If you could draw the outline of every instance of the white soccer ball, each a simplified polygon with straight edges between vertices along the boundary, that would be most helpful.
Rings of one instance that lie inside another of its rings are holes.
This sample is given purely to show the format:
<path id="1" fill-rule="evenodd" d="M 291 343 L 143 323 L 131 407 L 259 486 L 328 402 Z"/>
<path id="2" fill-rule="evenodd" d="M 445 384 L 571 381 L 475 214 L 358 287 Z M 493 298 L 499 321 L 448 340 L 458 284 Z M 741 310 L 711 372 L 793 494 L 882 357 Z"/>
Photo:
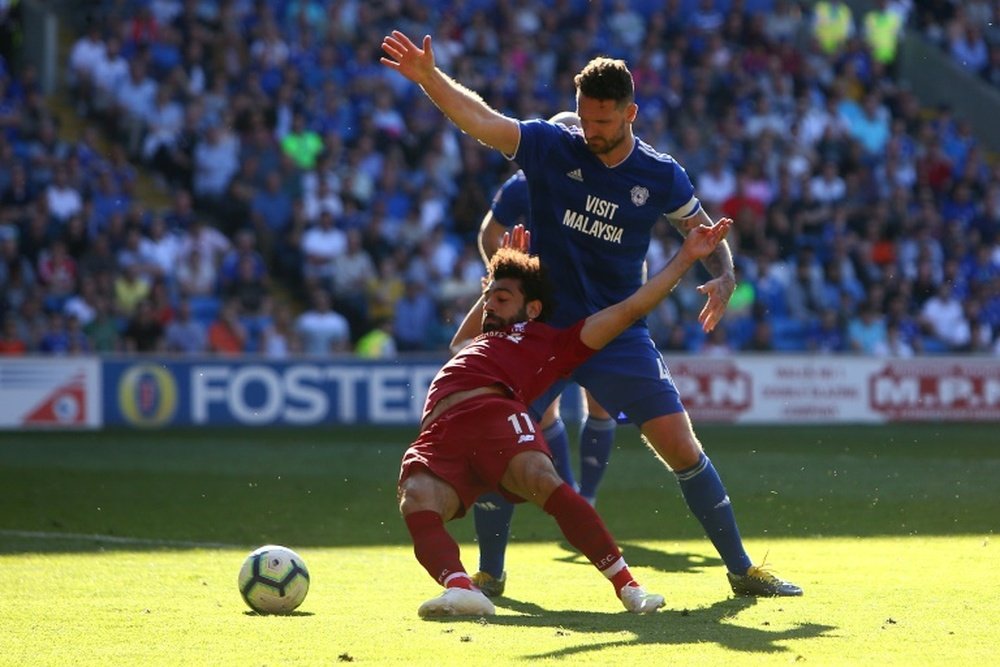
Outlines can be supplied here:
<path id="1" fill-rule="evenodd" d="M 303 602 L 309 589 L 310 580 L 308 570 L 302 558 L 292 550 L 278 545 L 265 545 L 251 552 L 245 560 L 239 572 L 238 583 L 240 592 L 245 602 L 255 611 L 262 614 L 282 614 L 291 612 Z"/>

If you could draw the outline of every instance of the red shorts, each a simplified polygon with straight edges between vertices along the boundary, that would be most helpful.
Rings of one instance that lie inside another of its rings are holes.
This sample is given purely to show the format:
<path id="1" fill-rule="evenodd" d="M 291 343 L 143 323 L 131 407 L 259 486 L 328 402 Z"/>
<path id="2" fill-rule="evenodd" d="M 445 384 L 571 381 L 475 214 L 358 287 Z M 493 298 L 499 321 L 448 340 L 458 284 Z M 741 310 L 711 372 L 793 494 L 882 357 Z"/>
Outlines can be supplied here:
<path id="1" fill-rule="evenodd" d="M 425 469 L 446 482 L 455 489 L 462 505 L 455 518 L 463 516 L 481 494 L 497 490 L 512 502 L 523 502 L 523 499 L 500 488 L 500 481 L 514 455 L 529 450 L 541 451 L 551 458 L 551 454 L 539 427 L 532 421 L 525 406 L 518 401 L 495 394 L 486 394 L 468 399 L 447 410 L 419 434 L 418 439 L 404 452 L 399 479 L 400 483 L 419 468 Z"/>

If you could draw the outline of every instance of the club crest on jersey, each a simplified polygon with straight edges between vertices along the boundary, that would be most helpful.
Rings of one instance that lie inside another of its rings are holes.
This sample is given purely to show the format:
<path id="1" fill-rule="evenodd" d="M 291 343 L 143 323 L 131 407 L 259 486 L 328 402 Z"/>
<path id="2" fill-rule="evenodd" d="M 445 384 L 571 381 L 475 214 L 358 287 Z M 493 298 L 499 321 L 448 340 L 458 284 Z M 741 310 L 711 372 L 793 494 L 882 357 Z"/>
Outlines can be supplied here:
<path id="1" fill-rule="evenodd" d="M 509 333 L 507 333 L 506 338 L 516 344 L 520 343 L 523 340 L 526 322 L 518 322 L 513 325 Z"/>
<path id="2" fill-rule="evenodd" d="M 643 186 L 636 185 L 631 190 L 630 194 L 632 203 L 637 206 L 641 206 L 645 204 L 649 197 L 649 190 Z"/>

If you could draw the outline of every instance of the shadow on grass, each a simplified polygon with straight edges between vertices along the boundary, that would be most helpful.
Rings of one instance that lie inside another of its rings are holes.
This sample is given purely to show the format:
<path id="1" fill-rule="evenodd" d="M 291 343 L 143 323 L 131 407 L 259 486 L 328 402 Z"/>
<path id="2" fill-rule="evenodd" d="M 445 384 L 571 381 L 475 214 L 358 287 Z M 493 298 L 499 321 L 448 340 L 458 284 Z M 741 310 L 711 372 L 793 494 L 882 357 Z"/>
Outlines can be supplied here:
<path id="1" fill-rule="evenodd" d="M 723 562 L 720 558 L 706 556 L 698 553 L 664 551 L 652 549 L 636 543 L 626 542 L 620 542 L 619 546 L 625 559 L 629 566 L 635 568 L 639 567 L 653 569 L 660 572 L 679 573 L 689 573 L 701 571 L 707 568 L 723 566 Z M 576 563 L 590 568 L 594 567 L 587 558 L 566 542 L 560 542 L 559 546 L 568 553 L 563 556 L 554 559 L 559 562 Z"/>
<path id="2" fill-rule="evenodd" d="M 495 616 L 484 622 L 495 625 L 542 628 L 549 627 L 568 636 L 579 634 L 591 637 L 597 633 L 632 634 L 630 638 L 580 643 L 550 652 L 522 655 L 522 659 L 539 659 L 572 657 L 619 647 L 652 645 L 715 644 L 733 651 L 777 654 L 791 652 L 791 648 L 783 646 L 779 642 L 824 637 L 837 627 L 812 623 L 797 623 L 786 629 L 753 628 L 725 622 L 758 603 L 757 599 L 741 597 L 719 601 L 707 607 L 690 610 L 664 610 L 651 615 L 633 616 L 627 614 L 579 611 L 549 611 L 538 605 L 505 598 L 493 600 L 498 607 L 516 612 L 518 616 Z"/>
<path id="3" fill-rule="evenodd" d="M 792 651 L 779 642 L 827 636 L 836 626 L 799 622 L 789 628 L 778 630 L 749 627 L 724 622 L 758 603 L 757 598 L 737 597 L 719 601 L 707 607 L 690 610 L 664 610 L 647 616 L 631 616 L 626 614 L 579 611 L 549 611 L 536 604 L 502 597 L 493 599 L 497 607 L 516 612 L 519 616 L 499 616 L 488 619 L 489 624 L 535 627 L 550 627 L 563 634 L 632 633 L 632 638 L 581 644 L 550 652 L 521 656 L 526 659 L 561 658 L 586 654 L 610 648 L 638 645 L 655 645 L 713 643 L 728 649 L 749 653 L 780 653 Z M 724 566 L 721 559 L 692 553 L 654 550 L 638 544 L 625 542 L 620 545 L 630 567 L 642 567 L 670 573 L 693 573 Z M 566 554 L 555 559 L 560 562 L 575 563 L 592 569 L 593 565 L 567 543 L 559 543 Z M 765 604 L 777 603 L 769 599 Z"/>
<path id="4" fill-rule="evenodd" d="M 310 617 L 315 615 L 313 612 L 299 611 L 298 610 L 285 613 L 275 614 L 263 614 L 252 610 L 243 611 L 243 615 L 249 617 L 267 618 L 280 617 Z"/>

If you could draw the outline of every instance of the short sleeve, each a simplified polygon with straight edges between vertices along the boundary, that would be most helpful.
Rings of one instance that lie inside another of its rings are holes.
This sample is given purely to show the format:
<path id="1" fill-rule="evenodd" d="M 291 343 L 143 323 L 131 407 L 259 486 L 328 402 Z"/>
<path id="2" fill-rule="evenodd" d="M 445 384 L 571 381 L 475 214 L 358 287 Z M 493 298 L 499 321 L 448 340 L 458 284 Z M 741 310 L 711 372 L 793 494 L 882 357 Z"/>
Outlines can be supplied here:
<path id="1" fill-rule="evenodd" d="M 513 158 L 525 172 L 530 173 L 544 166 L 546 158 L 554 143 L 559 137 L 562 130 L 554 124 L 546 121 L 538 120 L 520 121 L 520 142 Z"/>
<path id="2" fill-rule="evenodd" d="M 598 350 L 588 347 L 581 339 L 580 334 L 586 320 L 582 319 L 570 327 L 554 330 L 557 332 L 553 338 L 553 350 L 556 357 L 556 365 L 564 376 L 574 369 L 595 354 Z"/>
<path id="3" fill-rule="evenodd" d="M 672 220 L 683 220 L 697 214 L 701 209 L 701 204 L 695 194 L 693 185 L 685 169 L 675 161 L 671 159 L 672 171 L 672 183 L 666 216 Z"/>

